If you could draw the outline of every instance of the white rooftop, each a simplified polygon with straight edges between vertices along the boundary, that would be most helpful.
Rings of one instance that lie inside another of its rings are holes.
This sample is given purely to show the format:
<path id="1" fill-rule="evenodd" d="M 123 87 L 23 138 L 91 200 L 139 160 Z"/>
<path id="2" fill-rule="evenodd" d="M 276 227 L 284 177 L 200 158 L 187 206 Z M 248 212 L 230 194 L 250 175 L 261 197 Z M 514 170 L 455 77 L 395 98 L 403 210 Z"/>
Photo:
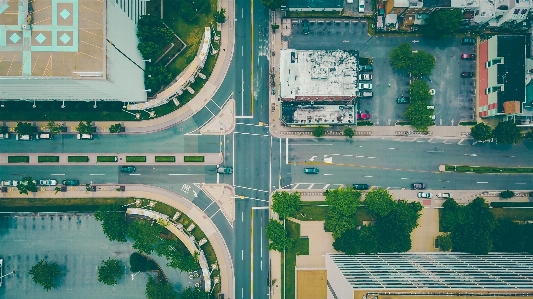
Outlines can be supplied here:
<path id="1" fill-rule="evenodd" d="M 325 51 L 321 50 L 313 51 L 309 51 L 285 49 L 280 52 L 280 77 L 281 99 L 294 99 L 298 96 L 349 96 L 353 97 L 356 95 L 357 71 L 358 64 L 356 52 L 349 52 L 340 50 L 332 51 Z"/>

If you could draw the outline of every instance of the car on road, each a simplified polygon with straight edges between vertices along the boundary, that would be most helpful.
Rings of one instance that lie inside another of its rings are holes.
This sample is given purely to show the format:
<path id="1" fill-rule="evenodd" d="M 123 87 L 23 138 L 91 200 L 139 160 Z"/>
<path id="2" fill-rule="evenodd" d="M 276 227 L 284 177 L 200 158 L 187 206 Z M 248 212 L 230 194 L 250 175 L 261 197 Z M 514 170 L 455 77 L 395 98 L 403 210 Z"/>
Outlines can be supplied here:
<path id="1" fill-rule="evenodd" d="M 304 168 L 304 173 L 309 174 L 317 174 L 319 173 L 319 169 L 317 168 Z"/>
<path id="2" fill-rule="evenodd" d="M 218 167 L 217 169 L 217 173 L 224 174 L 232 174 L 233 172 L 233 171 L 232 167 Z"/>
<path id="3" fill-rule="evenodd" d="M 352 186 L 354 190 L 367 190 L 369 189 L 369 185 L 367 184 L 353 184 Z"/>
<path id="4" fill-rule="evenodd" d="M 370 90 L 372 89 L 372 84 L 370 83 L 358 83 L 358 89 L 361 90 L 365 89 Z"/>
<path id="5" fill-rule="evenodd" d="M 363 113 L 359 111 L 360 112 L 357 112 L 356 116 L 357 120 L 366 120 L 371 118 L 371 115 L 368 110 Z"/>
<path id="6" fill-rule="evenodd" d="M 461 59 L 466 60 L 474 60 L 476 58 L 476 54 L 461 54 Z"/>
<path id="7" fill-rule="evenodd" d="M 411 185 L 411 189 L 416 190 L 426 189 L 426 184 L 421 182 L 416 182 L 418 183 L 412 183 Z"/>
<path id="8" fill-rule="evenodd" d="M 93 135 L 91 134 L 77 134 L 77 139 L 82 140 L 91 140 L 93 139 Z"/>
<path id="9" fill-rule="evenodd" d="M 16 134 L 16 140 L 27 141 L 34 139 L 32 135 L 26 135 Z"/>
<path id="10" fill-rule="evenodd" d="M 45 133 L 39 133 L 36 135 L 36 139 L 53 139 L 53 134 Z"/>
<path id="11" fill-rule="evenodd" d="M 308 33 L 309 35 L 309 21 L 307 20 L 303 20 L 302 23 L 303 34 L 307 35 Z"/>
<path id="12" fill-rule="evenodd" d="M 132 166 L 122 166 L 120 169 L 121 172 L 128 173 L 134 173 L 136 171 L 136 167 Z"/>
<path id="13" fill-rule="evenodd" d="M 7 187 L 16 187 L 18 185 L 18 181 L 14 180 L 6 180 L 1 182 L 1 185 Z"/>
<path id="14" fill-rule="evenodd" d="M 357 96 L 361 98 L 371 98 L 373 96 L 373 92 L 368 90 L 360 90 L 359 92 L 358 90 Z"/>
<path id="15" fill-rule="evenodd" d="M 461 78 L 473 78 L 474 76 L 474 72 L 462 72 L 461 74 Z"/>
<path id="16" fill-rule="evenodd" d="M 69 186 L 79 186 L 80 183 L 79 180 L 63 180 L 62 183 L 62 185 Z"/>
<path id="17" fill-rule="evenodd" d="M 402 95 L 401 97 L 397 98 L 397 104 L 409 104 L 410 102 L 410 97 L 405 97 Z"/>
<path id="18" fill-rule="evenodd" d="M 359 71 L 362 72 L 372 72 L 373 70 L 373 66 L 371 65 L 359 65 Z"/>
<path id="19" fill-rule="evenodd" d="M 369 81 L 373 79 L 372 74 L 364 73 L 360 74 L 359 75 L 359 80 L 364 81 Z"/>
<path id="20" fill-rule="evenodd" d="M 44 186 L 56 186 L 57 184 L 57 180 L 52 179 L 49 179 L 45 180 L 39 180 L 39 185 Z"/>
<path id="21" fill-rule="evenodd" d="M 461 40 L 461 44 L 464 45 L 475 45 L 476 43 L 476 39 L 474 38 L 462 38 Z"/>
<path id="22" fill-rule="evenodd" d="M 435 195 L 439 198 L 451 198 L 451 194 L 449 193 L 439 193 Z"/>
<path id="23" fill-rule="evenodd" d="M 418 198 L 423 198 L 430 199 L 432 198 L 432 194 L 427 192 L 418 192 L 418 195 L 417 193 Z"/>

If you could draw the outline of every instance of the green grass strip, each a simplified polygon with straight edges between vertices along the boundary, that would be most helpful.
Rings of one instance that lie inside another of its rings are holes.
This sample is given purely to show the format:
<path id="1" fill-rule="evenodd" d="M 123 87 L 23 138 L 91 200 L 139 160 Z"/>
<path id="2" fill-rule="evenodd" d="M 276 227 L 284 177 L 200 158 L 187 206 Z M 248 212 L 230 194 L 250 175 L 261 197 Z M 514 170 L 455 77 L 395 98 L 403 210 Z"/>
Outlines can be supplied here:
<path id="1" fill-rule="evenodd" d="M 445 165 L 445 170 L 455 172 L 462 172 L 485 173 L 519 173 L 524 174 L 533 173 L 533 167 L 489 167 L 483 166 L 475 167 L 477 166 L 459 165 L 456 166 L 452 165 Z"/>
<path id="2" fill-rule="evenodd" d="M 119 159 L 115 156 L 97 156 L 97 162 L 117 162 L 118 160 Z"/>
<path id="3" fill-rule="evenodd" d="M 155 162 L 175 162 L 175 156 L 156 156 L 155 158 Z"/>
<path id="4" fill-rule="evenodd" d="M 533 209 L 533 202 L 491 202 L 490 205 L 491 206 L 494 208 L 505 207 L 518 207 L 516 208 L 525 207 L 532 207 Z"/>
<path id="5" fill-rule="evenodd" d="M 473 126 L 477 124 L 477 122 L 475 121 L 466 121 L 462 122 L 459 122 L 459 125 L 464 126 Z"/>
<path id="6" fill-rule="evenodd" d="M 83 162 L 87 162 L 89 161 L 89 157 L 87 156 L 68 156 L 68 162 L 76 162 L 74 163 Z"/>
<path id="7" fill-rule="evenodd" d="M 146 156 L 126 156 L 126 162 L 146 162 Z"/>
<path id="8" fill-rule="evenodd" d="M 46 163 L 55 162 L 55 163 L 59 162 L 59 156 L 38 156 L 38 163 Z"/>
<path id="9" fill-rule="evenodd" d="M 202 156 L 184 156 L 184 162 L 204 162 L 204 158 L 206 157 Z"/>
<path id="10" fill-rule="evenodd" d="M 29 156 L 8 156 L 8 163 L 29 163 Z"/>

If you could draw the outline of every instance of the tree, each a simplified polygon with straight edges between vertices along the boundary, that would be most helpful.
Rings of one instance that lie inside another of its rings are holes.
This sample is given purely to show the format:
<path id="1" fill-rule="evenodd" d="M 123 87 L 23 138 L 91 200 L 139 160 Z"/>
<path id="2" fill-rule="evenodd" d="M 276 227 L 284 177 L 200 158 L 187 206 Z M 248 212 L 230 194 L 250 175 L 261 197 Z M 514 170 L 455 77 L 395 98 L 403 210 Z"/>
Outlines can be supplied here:
<path id="1" fill-rule="evenodd" d="M 62 275 L 62 274 L 58 265 L 54 262 L 49 263 L 49 261 L 41 260 L 29 270 L 29 274 L 31 275 L 34 282 L 43 286 L 45 290 L 49 291 L 53 288 L 57 287 L 56 279 Z"/>
<path id="2" fill-rule="evenodd" d="M 30 192 L 37 192 L 37 188 L 36 181 L 32 179 L 32 178 L 28 176 L 29 177 L 25 177 L 17 184 L 17 188 L 19 192 L 19 194 L 26 194 L 26 195 Z"/>
<path id="3" fill-rule="evenodd" d="M 293 217 L 297 212 L 301 202 L 300 198 L 300 194 L 298 192 L 290 193 L 286 191 L 281 192 L 277 191 L 272 195 L 272 210 L 278 214 L 280 218 L 284 218 Z"/>
<path id="4" fill-rule="evenodd" d="M 145 42 L 140 42 L 137 47 L 140 52 L 143 59 L 148 60 L 156 61 L 161 52 L 161 47 L 155 43 L 151 41 L 147 41 Z"/>
<path id="5" fill-rule="evenodd" d="M 478 197 L 463 208 L 457 223 L 450 234 L 454 251 L 461 252 L 465 252 L 473 254 L 486 254 L 492 250 L 492 235 L 495 225 L 495 218 L 488 205 L 483 198 Z"/>
<path id="6" fill-rule="evenodd" d="M 164 45 L 172 41 L 174 37 L 173 31 L 166 26 L 161 18 L 154 15 L 142 15 L 139 20 L 137 24 L 137 36 L 141 42 L 148 42 L 150 41 L 158 45 Z"/>
<path id="7" fill-rule="evenodd" d="M 159 242 L 155 248 L 156 253 L 160 256 L 165 256 L 169 261 L 166 265 L 173 268 L 178 268 L 180 271 L 189 272 L 197 270 L 199 268 L 198 259 L 198 253 L 196 252 L 192 255 L 188 252 L 182 252 L 177 250 L 176 242 L 172 240 L 168 239 L 164 239 L 160 242 Z"/>
<path id="8" fill-rule="evenodd" d="M 496 127 L 493 132 L 494 137 L 497 139 L 497 142 L 507 144 L 516 144 L 520 142 L 522 136 L 520 129 L 516 125 L 516 124 L 510 121 L 504 121 L 499 123 Z"/>
<path id="9" fill-rule="evenodd" d="M 410 85 L 410 93 L 411 101 L 414 102 L 422 102 L 426 104 L 430 102 L 432 98 L 431 94 L 430 93 L 429 85 L 424 81 L 420 80 L 414 80 Z"/>
<path id="10" fill-rule="evenodd" d="M 412 54 L 410 61 L 409 68 L 412 76 L 417 77 L 425 76 L 429 76 L 435 65 L 436 60 L 434 56 L 429 53 L 425 51 L 420 50 L 417 52 Z"/>
<path id="11" fill-rule="evenodd" d="M 92 134 L 95 132 L 95 128 L 92 125 L 92 121 L 85 121 L 87 122 L 80 121 L 76 129 L 80 134 Z"/>
<path id="12" fill-rule="evenodd" d="M 450 234 L 442 234 L 438 236 L 437 237 L 437 242 L 439 246 L 439 249 L 443 251 L 450 251 L 452 248 L 452 241 L 450 236 L 448 235 Z"/>
<path id="13" fill-rule="evenodd" d="M 323 126 L 318 126 L 314 128 L 312 132 L 312 135 L 316 137 L 321 137 L 325 135 L 325 130 Z"/>
<path id="14" fill-rule="evenodd" d="M 154 261 L 143 255 L 137 252 L 135 252 L 130 255 L 130 268 L 131 272 L 144 272 L 154 270 L 158 270 L 157 265 Z"/>
<path id="15" fill-rule="evenodd" d="M 155 246 L 161 241 L 159 235 L 163 232 L 163 227 L 155 222 L 137 219 L 128 226 L 128 230 L 127 232 L 128 236 L 134 240 L 133 248 L 137 249 L 140 253 L 149 254 L 153 251 Z"/>
<path id="16" fill-rule="evenodd" d="M 110 133 L 117 133 L 121 132 L 122 129 L 122 125 L 119 123 L 111 125 L 109 129 Z"/>
<path id="17" fill-rule="evenodd" d="M 272 23 L 271 28 L 273 31 L 274 32 L 281 27 L 280 26 L 279 24 L 273 24 Z"/>
<path id="18" fill-rule="evenodd" d="M 507 190 L 500 192 L 500 198 L 504 199 L 508 199 L 513 197 L 515 196 L 515 192 L 514 192 L 510 190 Z"/>
<path id="19" fill-rule="evenodd" d="M 354 130 L 350 127 L 346 127 L 344 130 L 343 135 L 348 137 L 352 139 L 355 134 Z"/>
<path id="20" fill-rule="evenodd" d="M 337 189 L 329 190 L 326 196 L 326 203 L 328 206 L 328 213 L 324 224 L 326 229 L 327 230 L 332 232 L 334 238 L 338 238 L 346 231 L 352 228 L 356 227 L 357 223 L 355 217 L 356 210 L 360 204 L 360 200 L 361 192 L 355 191 L 351 188 L 345 188 L 341 189 Z"/>
<path id="21" fill-rule="evenodd" d="M 145 72 L 145 76 L 151 76 L 146 78 L 147 79 L 152 79 L 152 81 L 150 81 L 153 86 L 146 86 L 153 90 L 154 91 L 158 91 L 161 87 L 166 85 L 170 83 L 172 80 L 172 75 L 169 70 L 165 67 L 161 65 L 156 65 L 158 66 L 151 66 L 147 67 Z M 149 81 L 144 81 L 147 82 Z"/>
<path id="22" fill-rule="evenodd" d="M 282 223 L 274 219 L 270 219 L 266 227 L 266 236 L 270 241 L 267 247 L 270 250 L 275 250 L 281 252 L 287 249 L 292 247 L 293 241 L 289 236 Z"/>
<path id="23" fill-rule="evenodd" d="M 490 139 L 493 135 L 492 128 L 488 125 L 482 122 L 481 122 L 472 127 L 471 128 L 471 136 L 477 141 L 482 142 Z"/>
<path id="24" fill-rule="evenodd" d="M 32 124 L 27 122 L 17 122 L 17 126 L 15 128 L 15 132 L 21 135 L 30 135 L 34 133 L 34 128 Z"/>
<path id="25" fill-rule="evenodd" d="M 146 285 L 146 297 L 149 299 L 174 299 L 178 298 L 179 292 L 175 291 L 172 285 L 165 281 L 158 281 L 151 276 L 149 276 L 148 281 Z"/>
<path id="26" fill-rule="evenodd" d="M 125 210 L 119 205 L 103 205 L 96 211 L 94 215 L 95 219 L 102 222 L 102 226 L 104 233 L 110 241 L 126 242 L 126 233 L 128 229 L 126 221 Z"/>
<path id="27" fill-rule="evenodd" d="M 392 199 L 391 195 L 388 191 L 384 189 L 378 188 L 367 193 L 365 197 L 364 204 L 367 212 L 372 215 L 376 215 L 382 217 L 387 215 L 391 211 L 395 208 L 395 203 Z"/>
<path id="28" fill-rule="evenodd" d="M 501 218 L 497 220 L 494 230 L 492 234 L 493 241 L 494 251 L 499 252 L 525 252 L 525 247 L 526 237 L 524 229 L 526 226 L 517 223 L 508 218 Z"/>
<path id="29" fill-rule="evenodd" d="M 533 130 L 530 130 L 525 133 L 525 138 L 533 140 Z"/>
<path id="30" fill-rule="evenodd" d="M 119 260 L 108 258 L 108 260 L 103 260 L 101 266 L 98 266 L 98 281 L 103 283 L 107 285 L 116 285 L 119 279 L 123 277 L 124 271 L 122 264 Z"/>
<path id="31" fill-rule="evenodd" d="M 226 14 L 226 10 L 225 8 L 221 8 L 221 10 L 214 13 L 214 19 L 216 23 L 224 23 L 226 19 L 225 12 Z"/>
<path id="32" fill-rule="evenodd" d="M 272 10 L 275 10 L 279 8 L 285 4 L 285 0 L 261 0 L 261 3 L 266 7 Z"/>
<path id="33" fill-rule="evenodd" d="M 392 67 L 400 71 L 409 69 L 411 62 L 412 54 L 413 56 L 411 45 L 406 42 L 401 44 L 393 50 L 389 56 L 389 58 L 391 61 Z"/>
<path id="34" fill-rule="evenodd" d="M 443 232 L 452 232 L 455 227 L 459 221 L 461 212 L 462 206 L 459 206 L 455 200 L 449 197 L 442 205 L 442 211 L 440 217 L 439 224 Z"/>
<path id="35" fill-rule="evenodd" d="M 185 289 L 181 292 L 180 299 L 209 299 L 209 293 L 207 293 L 198 288 L 195 288 L 189 287 Z"/>
<path id="36" fill-rule="evenodd" d="M 404 112 L 404 117 L 411 122 L 411 126 L 413 126 L 416 130 L 426 132 L 429 126 L 433 125 L 434 123 L 431 117 L 434 111 L 427 108 L 427 103 L 421 102 L 411 102 Z"/>
<path id="37" fill-rule="evenodd" d="M 459 9 L 440 9 L 432 12 L 426 20 L 425 18 L 425 24 L 423 28 L 423 32 L 426 37 L 435 39 L 449 37 L 453 37 L 460 27 L 460 23 L 463 17 L 462 11 Z"/>
<path id="38" fill-rule="evenodd" d="M 63 125 L 55 123 L 56 122 L 50 121 L 47 124 L 47 126 L 51 134 L 60 134 L 62 130 L 63 126 Z"/>

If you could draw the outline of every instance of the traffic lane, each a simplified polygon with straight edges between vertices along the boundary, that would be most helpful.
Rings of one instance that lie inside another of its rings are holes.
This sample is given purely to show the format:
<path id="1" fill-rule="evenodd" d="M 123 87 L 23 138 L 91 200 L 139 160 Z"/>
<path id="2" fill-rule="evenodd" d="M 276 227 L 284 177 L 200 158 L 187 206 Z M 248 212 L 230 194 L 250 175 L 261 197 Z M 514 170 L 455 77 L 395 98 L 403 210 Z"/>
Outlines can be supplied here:
<path id="1" fill-rule="evenodd" d="M 482 190 L 529 189 L 533 188 L 533 181 L 530 176 L 507 174 L 469 174 L 465 173 L 417 171 L 394 170 L 364 167 L 346 166 L 324 165 L 318 168 L 320 169 L 320 174 L 304 174 L 301 166 L 292 166 L 293 182 L 291 186 L 296 186 L 298 183 L 298 189 L 323 189 L 328 184 L 335 186 L 341 184 L 348 186 L 355 183 L 360 184 L 366 184 L 387 189 L 400 189 L 404 188 L 409 189 L 411 183 L 418 182 L 425 182 L 428 189 L 471 190 Z"/>
<path id="2" fill-rule="evenodd" d="M 309 22 L 309 34 L 304 34 L 303 31 L 302 19 L 292 19 L 291 30 L 291 34 L 288 38 L 291 49 L 304 50 L 338 50 L 359 50 L 370 37 L 368 34 L 367 22 L 358 20 L 346 20 L 338 23 L 322 19 L 308 18 Z"/>
<path id="3" fill-rule="evenodd" d="M 269 293 L 268 285 L 269 269 L 269 252 L 267 248 L 268 240 L 266 237 L 266 227 L 269 217 L 267 208 L 262 210 L 254 210 L 253 233 L 253 243 L 254 241 L 253 250 L 254 248 L 253 257 L 253 267 L 255 271 L 253 271 L 254 285 L 254 298 L 268 298 L 267 294 Z"/>
<path id="4" fill-rule="evenodd" d="M 180 166 L 140 165 L 133 163 L 131 165 L 136 167 L 135 173 L 119 173 L 118 182 L 122 184 L 147 184 L 151 185 L 164 184 L 198 183 L 206 182 L 206 178 L 211 177 L 210 181 L 216 182 L 216 166 Z"/>
<path id="5" fill-rule="evenodd" d="M 0 178 L 3 180 L 20 180 L 25 177 L 29 176 L 36 180 L 47 179 L 54 179 L 58 181 L 58 184 L 61 184 L 62 180 L 71 179 L 79 180 L 81 185 L 88 183 L 98 184 L 113 183 L 118 183 L 118 175 L 120 171 L 119 166 L 105 166 L 85 165 L 81 168 L 80 165 L 63 165 L 59 166 L 43 165 L 18 165 L 16 166 L 0 166 Z"/>
<path id="6" fill-rule="evenodd" d="M 251 188 L 259 190 L 269 190 L 270 160 L 266 157 L 270 157 L 270 136 L 262 137 L 264 136 L 253 135 L 233 134 L 235 139 L 234 144 L 235 152 L 240 153 L 247 153 L 235 156 L 234 169 L 235 185 L 247 188 Z M 265 160 L 261 158 L 265 156 Z"/>
<path id="7" fill-rule="evenodd" d="M 236 298 L 249 298 L 251 293 L 251 241 L 251 205 L 249 201 L 235 201 L 236 218 L 234 222 L 235 240 L 234 254 L 233 255 L 235 268 L 234 272 L 235 276 L 235 294 Z"/>

